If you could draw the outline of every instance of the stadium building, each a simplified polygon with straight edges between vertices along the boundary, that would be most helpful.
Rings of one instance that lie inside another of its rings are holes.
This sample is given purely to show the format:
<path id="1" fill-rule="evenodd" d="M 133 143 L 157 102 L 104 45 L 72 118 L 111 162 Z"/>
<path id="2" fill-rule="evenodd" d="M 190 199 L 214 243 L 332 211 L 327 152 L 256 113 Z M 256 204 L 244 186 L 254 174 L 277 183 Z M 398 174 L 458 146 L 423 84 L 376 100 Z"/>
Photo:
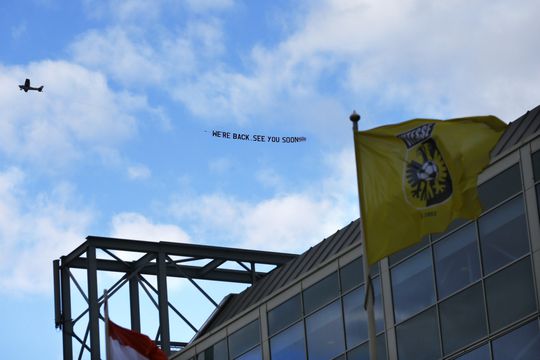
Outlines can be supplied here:
<path id="1" fill-rule="evenodd" d="M 490 165 L 479 177 L 479 194 L 485 210 L 477 221 L 454 222 L 446 233 L 427 236 L 421 243 L 382 260 L 372 269 L 375 299 L 378 359 L 418 360 L 450 359 L 469 360 L 536 360 L 540 359 L 539 291 L 540 287 L 540 105 L 511 123 L 493 151 Z M 363 309 L 365 285 L 363 279 L 359 221 L 358 219 L 302 254 L 277 267 L 241 293 L 227 296 L 184 349 L 170 357 L 175 360 L 328 359 L 368 359 L 366 314 Z"/>

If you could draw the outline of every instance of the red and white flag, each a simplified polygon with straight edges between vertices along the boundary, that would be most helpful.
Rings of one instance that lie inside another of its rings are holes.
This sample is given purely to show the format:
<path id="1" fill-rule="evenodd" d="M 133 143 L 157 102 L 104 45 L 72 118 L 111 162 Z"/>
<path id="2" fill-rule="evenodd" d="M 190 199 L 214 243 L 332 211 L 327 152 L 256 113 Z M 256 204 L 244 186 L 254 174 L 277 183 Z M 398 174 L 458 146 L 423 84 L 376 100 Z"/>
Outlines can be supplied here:
<path id="1" fill-rule="evenodd" d="M 108 319 L 107 323 L 108 329 L 108 360 L 168 360 L 168 358 L 162 350 L 147 336 L 119 326 Z"/>

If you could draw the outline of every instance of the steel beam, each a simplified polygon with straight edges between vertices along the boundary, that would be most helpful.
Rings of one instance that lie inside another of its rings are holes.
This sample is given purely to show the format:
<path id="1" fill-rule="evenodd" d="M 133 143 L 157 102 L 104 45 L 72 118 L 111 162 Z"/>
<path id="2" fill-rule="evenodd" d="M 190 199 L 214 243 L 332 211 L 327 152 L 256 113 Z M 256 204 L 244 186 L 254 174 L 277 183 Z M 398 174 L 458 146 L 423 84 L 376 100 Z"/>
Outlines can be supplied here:
<path id="1" fill-rule="evenodd" d="M 158 291 L 158 295 L 159 313 L 161 337 L 162 350 L 168 355 L 170 355 L 170 337 L 168 304 L 167 283 L 166 254 L 163 252 L 159 252 L 157 257 L 158 273 L 157 279 Z"/>
<path id="2" fill-rule="evenodd" d="M 63 360 L 73 360 L 73 329 L 71 309 L 71 302 L 70 279 L 69 268 L 64 265 L 64 256 L 61 260 L 62 265 L 60 270 L 61 272 L 61 299 L 62 307 L 61 311 L 62 325 L 63 349 Z"/>
<path id="3" fill-rule="evenodd" d="M 298 256 L 291 254 L 177 243 L 167 242 L 155 242 L 88 236 L 86 241 L 67 255 L 53 262 L 55 301 L 55 325 L 62 328 L 63 340 L 63 352 L 65 360 L 73 360 L 73 339 L 81 343 L 81 356 L 84 351 L 89 350 L 91 360 L 100 359 L 100 338 L 99 334 L 100 306 L 100 298 L 98 294 L 97 271 L 106 271 L 123 273 L 122 278 L 113 286 L 114 290 L 110 295 L 129 282 L 129 293 L 131 328 L 135 331 L 141 331 L 139 282 L 157 308 L 159 315 L 159 326 L 158 330 L 159 344 L 167 354 L 171 354 L 171 346 L 184 346 L 183 342 L 171 341 L 169 316 L 171 309 L 197 333 L 197 329 L 173 305 L 168 298 L 167 277 L 186 278 L 205 296 L 215 305 L 218 305 L 193 279 L 198 279 L 250 284 L 267 272 L 255 272 L 255 264 L 267 264 L 281 266 Z M 88 302 L 88 307 L 74 322 L 71 311 L 71 280 Z M 75 322 L 88 314 L 88 327 L 83 340 L 74 331 Z M 87 291 L 82 289 L 70 269 L 86 269 Z M 144 282 L 144 275 L 157 276 L 157 289 L 147 283 L 157 295 L 157 301 L 149 294 Z M 116 251 L 121 251 L 142 254 L 137 261 L 124 260 Z M 239 263 L 242 269 L 224 269 L 219 267 L 227 261 Z M 187 263 L 196 264 L 199 259 L 207 265 L 186 265 Z M 109 255 L 104 257 L 98 249 Z"/>
<path id="4" fill-rule="evenodd" d="M 174 264 L 166 264 L 167 276 L 184 278 L 188 276 L 193 279 L 200 279 L 239 283 L 243 283 L 250 284 L 252 279 L 251 275 L 248 271 L 227 269 L 216 269 L 207 273 L 202 276 L 200 274 L 200 267 Z M 96 261 L 98 271 L 122 272 L 123 273 L 130 272 L 132 267 L 114 260 L 107 260 L 101 259 Z M 149 263 L 140 269 L 139 273 L 143 275 L 150 275 L 157 276 L 157 271 L 155 263 Z M 70 268 L 87 269 L 87 262 L 85 258 L 73 259 Z M 257 272 L 255 276 L 262 277 L 267 273 Z"/>
<path id="5" fill-rule="evenodd" d="M 91 360 L 100 360 L 100 350 L 99 327 L 99 308 L 98 297 L 97 274 L 96 249 L 94 246 L 90 245 L 87 249 L 87 275 L 88 287 L 89 309 L 90 344 L 91 352 Z"/>
<path id="6" fill-rule="evenodd" d="M 142 331 L 141 330 L 140 317 L 139 293 L 138 280 L 137 275 L 130 277 L 129 284 L 130 310 L 131 326 L 131 330 L 138 332 Z"/>
<path id="7" fill-rule="evenodd" d="M 217 259 L 223 259 L 229 261 L 237 261 L 254 262 L 262 264 L 279 265 L 284 264 L 298 256 L 295 254 L 283 253 L 222 247 L 180 243 L 166 242 L 155 242 L 113 238 L 92 236 L 87 236 L 88 243 L 98 248 L 106 248 L 112 250 L 116 250 L 140 252 L 157 252 L 161 251 L 171 256 L 186 256 Z"/>
<path id="8" fill-rule="evenodd" d="M 219 259 L 214 259 L 200 269 L 199 274 L 199 276 L 203 276 L 211 271 L 215 270 L 216 269 L 225 262 L 225 260 Z"/>
<path id="9" fill-rule="evenodd" d="M 187 276 L 186 275 L 187 280 L 199 290 L 215 307 L 218 307 L 218 305 L 206 291 L 200 286 L 191 278 Z M 166 258 L 169 262 L 169 264 L 173 264 L 175 267 L 179 268 L 181 272 L 183 272 L 182 271 L 177 264 L 172 261 L 167 255 Z"/>
<path id="10" fill-rule="evenodd" d="M 53 260 L 53 275 L 54 297 L 54 301 L 55 323 L 55 327 L 59 329 L 62 325 L 61 312 L 61 308 L 60 277 L 60 260 Z"/>
<path id="11" fill-rule="evenodd" d="M 78 258 L 87 251 L 88 243 L 89 242 L 84 242 L 74 250 L 70 253 L 67 255 L 62 257 L 62 262 L 63 266 L 68 265 L 69 267 L 70 262 L 74 259 Z"/>

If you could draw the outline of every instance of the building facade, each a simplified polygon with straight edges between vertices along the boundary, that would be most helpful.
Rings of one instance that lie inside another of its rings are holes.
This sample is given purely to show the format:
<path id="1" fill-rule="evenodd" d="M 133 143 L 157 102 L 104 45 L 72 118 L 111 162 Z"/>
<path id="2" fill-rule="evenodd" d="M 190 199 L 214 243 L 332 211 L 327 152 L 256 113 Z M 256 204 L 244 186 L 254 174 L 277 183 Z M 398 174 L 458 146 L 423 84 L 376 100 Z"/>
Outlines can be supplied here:
<path id="1" fill-rule="evenodd" d="M 449 359 L 470 360 L 540 360 L 540 319 L 539 315 L 540 279 L 540 106 L 511 123 L 493 152 L 491 164 L 479 177 L 479 194 L 485 210 L 476 221 L 455 221 L 445 233 L 428 236 L 419 244 L 384 259 L 372 268 L 375 301 L 378 359 L 421 360 Z M 359 222 L 358 219 L 288 263 L 277 268 L 243 292 L 226 298 L 187 347 L 171 358 L 176 360 L 329 359 L 368 360 L 367 333 L 367 317 L 363 307 L 365 286 L 363 280 Z"/>

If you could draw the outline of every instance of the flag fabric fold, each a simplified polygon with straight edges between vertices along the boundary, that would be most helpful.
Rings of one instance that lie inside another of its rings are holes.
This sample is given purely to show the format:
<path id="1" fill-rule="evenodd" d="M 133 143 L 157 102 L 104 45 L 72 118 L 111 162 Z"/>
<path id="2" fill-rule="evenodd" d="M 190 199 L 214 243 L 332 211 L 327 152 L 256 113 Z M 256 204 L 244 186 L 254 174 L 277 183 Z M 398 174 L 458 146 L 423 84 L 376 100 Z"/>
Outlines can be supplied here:
<path id="1" fill-rule="evenodd" d="M 108 319 L 107 323 L 108 329 L 108 360 L 167 360 L 168 358 L 162 350 L 147 336 L 134 331 L 123 328 Z"/>
<path id="2" fill-rule="evenodd" d="M 418 119 L 354 133 L 359 192 L 368 263 L 372 264 L 391 254 L 414 244 L 430 233 L 443 232 L 455 218 L 472 219 L 480 216 L 481 208 L 477 193 L 477 177 L 489 163 L 491 151 L 506 128 L 506 124 L 494 116 L 484 116 L 446 120 Z"/>

